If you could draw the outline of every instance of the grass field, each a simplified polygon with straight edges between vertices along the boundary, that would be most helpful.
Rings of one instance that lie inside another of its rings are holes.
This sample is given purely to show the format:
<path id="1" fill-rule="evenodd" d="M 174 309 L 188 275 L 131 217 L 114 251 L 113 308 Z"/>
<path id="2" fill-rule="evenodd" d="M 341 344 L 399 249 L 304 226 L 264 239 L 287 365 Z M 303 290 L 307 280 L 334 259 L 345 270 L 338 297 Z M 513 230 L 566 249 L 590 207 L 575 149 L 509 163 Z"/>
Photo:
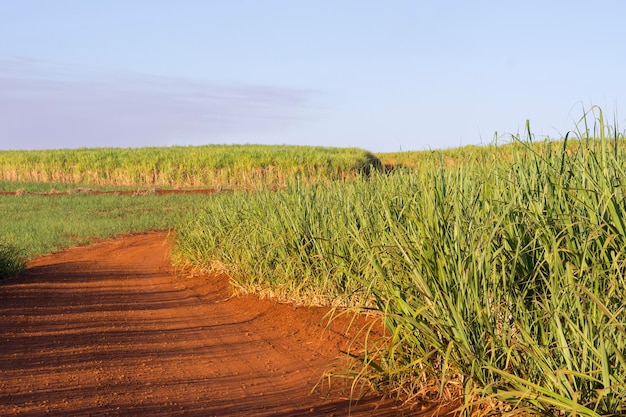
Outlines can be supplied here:
<path id="1" fill-rule="evenodd" d="M 211 195 L 195 195 L 191 194 L 158 196 L 153 194 L 141 195 L 114 195 L 65 194 L 56 196 L 35 196 L 31 195 L 15 196 L 0 196 L 0 211 L 5 219 L 11 219 L 0 223 L 0 277 L 12 276 L 21 269 L 25 261 L 35 256 L 52 252 L 61 248 L 92 242 L 94 238 L 106 238 L 122 234 L 155 230 L 172 230 L 184 212 L 207 202 Z"/>

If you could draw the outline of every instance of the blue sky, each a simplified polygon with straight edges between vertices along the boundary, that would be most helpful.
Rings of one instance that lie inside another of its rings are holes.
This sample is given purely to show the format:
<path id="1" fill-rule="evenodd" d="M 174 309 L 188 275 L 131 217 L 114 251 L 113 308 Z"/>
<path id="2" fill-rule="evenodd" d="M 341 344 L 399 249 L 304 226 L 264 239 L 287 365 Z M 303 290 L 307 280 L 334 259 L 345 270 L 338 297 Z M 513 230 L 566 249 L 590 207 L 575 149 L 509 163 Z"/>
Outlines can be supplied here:
<path id="1" fill-rule="evenodd" d="M 625 31 L 626 1 L 492 1 L 214 0 L 22 0 L 0 2 L 0 149 L 39 149 L 114 146 L 129 147 L 242 143 L 285 144 L 355 147 L 381 152 L 443 148 L 492 143 L 496 130 L 500 135 L 521 133 L 528 118 L 537 137 L 557 137 L 575 128 L 575 121 L 592 105 L 601 106 L 610 119 L 626 126 Z"/>

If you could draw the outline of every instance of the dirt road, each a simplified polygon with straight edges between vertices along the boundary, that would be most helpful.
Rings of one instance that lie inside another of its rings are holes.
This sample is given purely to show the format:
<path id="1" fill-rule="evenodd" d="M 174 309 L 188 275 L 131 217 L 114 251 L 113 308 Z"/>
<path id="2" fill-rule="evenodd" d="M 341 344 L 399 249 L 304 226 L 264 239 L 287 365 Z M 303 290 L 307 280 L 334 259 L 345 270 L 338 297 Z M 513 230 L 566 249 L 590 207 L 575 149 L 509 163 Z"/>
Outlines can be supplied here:
<path id="1" fill-rule="evenodd" d="M 324 390 L 312 391 L 325 369 L 338 358 L 347 341 L 338 321 L 330 332 L 320 323 L 325 312 L 321 309 L 298 308 L 260 300 L 250 296 L 232 298 L 227 278 L 217 276 L 188 282 L 170 273 L 167 257 L 170 247 L 163 232 L 126 237 L 71 249 L 35 260 L 21 276 L 0 282 L 0 415 L 145 416 L 279 416 L 364 415 L 391 416 L 412 414 L 373 397 L 363 399 L 355 404 L 335 390 L 326 397 Z"/>

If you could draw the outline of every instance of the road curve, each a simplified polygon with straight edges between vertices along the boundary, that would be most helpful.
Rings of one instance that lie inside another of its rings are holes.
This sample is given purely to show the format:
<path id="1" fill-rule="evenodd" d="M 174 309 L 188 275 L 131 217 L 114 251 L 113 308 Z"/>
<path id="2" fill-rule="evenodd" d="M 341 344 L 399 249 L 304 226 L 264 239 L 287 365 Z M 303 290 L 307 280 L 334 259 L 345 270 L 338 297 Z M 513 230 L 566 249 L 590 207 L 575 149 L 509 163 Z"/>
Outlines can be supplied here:
<path id="1" fill-rule="evenodd" d="M 0 281 L 0 415 L 40 416 L 46 415 L 101 416 L 333 416 L 375 416 L 426 415 L 419 411 L 399 408 L 392 402 L 368 396 L 354 404 L 341 389 L 314 389 L 324 370 L 339 358 L 348 341 L 338 320 L 329 331 L 322 323 L 324 309 L 295 307 L 257 299 L 251 296 L 231 297 L 227 278 L 215 276 L 186 280 L 171 273 L 168 258 L 170 245 L 164 232 L 129 236 L 66 250 L 36 259 L 21 276 Z"/>

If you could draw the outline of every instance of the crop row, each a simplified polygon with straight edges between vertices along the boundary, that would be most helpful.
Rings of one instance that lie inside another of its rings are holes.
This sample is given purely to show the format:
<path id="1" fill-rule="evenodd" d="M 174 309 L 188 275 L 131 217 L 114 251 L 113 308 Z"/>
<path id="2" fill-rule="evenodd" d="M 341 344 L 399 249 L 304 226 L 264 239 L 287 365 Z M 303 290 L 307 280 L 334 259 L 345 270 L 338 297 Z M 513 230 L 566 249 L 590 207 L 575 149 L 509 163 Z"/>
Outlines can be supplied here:
<path id="1" fill-rule="evenodd" d="M 260 185 L 271 184 L 277 187 L 283 186 L 290 178 L 296 177 L 309 181 L 345 179 L 376 168 L 381 163 L 371 154 L 360 149 L 292 146 L 229 145 L 206 145 L 208 146 L 129 149 L 106 148 L 90 149 L 29 151 L 0 151 L 0 180 L 26 182 L 49 182 L 107 186 L 249 187 L 254 188 Z"/>

